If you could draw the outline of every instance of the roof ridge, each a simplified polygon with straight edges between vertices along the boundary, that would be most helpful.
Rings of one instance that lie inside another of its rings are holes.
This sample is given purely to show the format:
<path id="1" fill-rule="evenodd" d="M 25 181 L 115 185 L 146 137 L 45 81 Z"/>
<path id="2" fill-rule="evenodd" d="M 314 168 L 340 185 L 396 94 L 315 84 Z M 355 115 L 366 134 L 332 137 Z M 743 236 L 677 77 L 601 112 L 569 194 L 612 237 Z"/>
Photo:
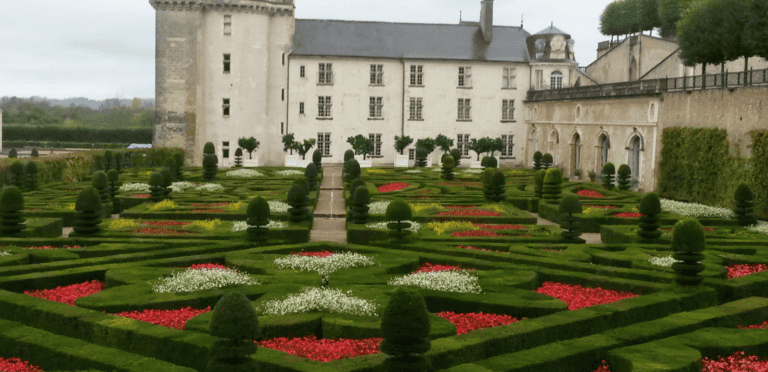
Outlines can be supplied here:
<path id="1" fill-rule="evenodd" d="M 376 21 L 343 20 L 333 19 L 322 19 L 300 18 L 296 18 L 296 21 L 326 21 L 339 22 L 362 23 L 371 23 L 394 24 L 421 25 L 446 26 L 478 27 L 474 24 L 470 24 L 442 23 L 427 23 L 405 22 L 398 22 Z M 500 27 L 522 29 L 521 25 L 520 26 L 494 25 L 492 27 Z M 478 24 L 480 22 L 472 22 Z M 469 22 L 468 20 L 463 22 Z"/>

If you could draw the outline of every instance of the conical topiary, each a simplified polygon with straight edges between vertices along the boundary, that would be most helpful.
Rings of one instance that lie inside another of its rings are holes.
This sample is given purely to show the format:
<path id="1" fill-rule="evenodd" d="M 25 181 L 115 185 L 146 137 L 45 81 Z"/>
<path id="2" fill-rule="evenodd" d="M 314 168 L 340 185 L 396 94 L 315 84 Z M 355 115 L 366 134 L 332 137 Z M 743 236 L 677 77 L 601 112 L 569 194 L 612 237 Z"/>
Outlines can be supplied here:
<path id="1" fill-rule="evenodd" d="M 347 205 L 351 206 L 354 195 L 354 190 L 361 186 L 366 187 L 366 182 L 361 178 L 363 177 L 358 177 L 351 182 L 346 190 L 347 190 L 347 194 L 345 200 L 346 205 Z M 350 214 L 348 219 L 351 220 L 351 214 Z"/>
<path id="2" fill-rule="evenodd" d="M 627 164 L 622 164 L 617 171 L 618 181 L 617 180 L 619 190 L 629 190 L 631 181 L 631 170 Z"/>
<path id="3" fill-rule="evenodd" d="M 492 168 L 486 168 L 481 175 L 481 182 L 483 189 L 483 195 L 486 200 L 491 200 L 492 191 L 493 187 L 492 184 L 493 176 L 496 170 Z"/>
<path id="4" fill-rule="evenodd" d="M 542 198 L 544 202 L 551 204 L 558 204 L 561 197 L 562 174 L 559 168 L 548 168 L 546 172 L 543 183 L 543 191 Z"/>
<path id="5" fill-rule="evenodd" d="M 103 153 L 104 171 L 105 172 L 109 170 L 109 169 L 113 169 L 114 156 L 113 152 L 109 150 L 105 150 Z"/>
<path id="6" fill-rule="evenodd" d="M 213 143 L 212 142 L 208 142 L 204 144 L 203 154 L 208 154 L 215 155 L 215 147 Z"/>
<path id="7" fill-rule="evenodd" d="M 615 167 L 612 163 L 608 162 L 603 166 L 602 173 L 602 184 L 605 189 L 610 190 L 614 189 L 614 182 Z"/>
<path id="8" fill-rule="evenodd" d="M 304 191 L 305 195 L 309 196 L 309 187 L 305 177 L 298 177 L 293 180 L 292 186 L 299 186 Z"/>
<path id="9" fill-rule="evenodd" d="M 548 170 L 549 168 L 553 166 L 553 156 L 549 153 L 547 153 L 542 156 L 542 164 L 543 168 Z"/>
<path id="10" fill-rule="evenodd" d="M 23 163 L 19 160 L 15 160 L 8 166 L 9 184 L 10 184 L 15 186 L 22 190 L 24 189 L 26 184 L 26 180 L 25 171 Z"/>
<path id="11" fill-rule="evenodd" d="M 95 171 L 100 171 L 104 170 L 104 158 L 103 154 L 95 153 L 93 154 L 94 170 Z"/>
<path id="12" fill-rule="evenodd" d="M 426 167 L 427 161 L 427 156 L 429 155 L 425 149 L 421 148 L 416 148 L 415 155 L 415 166 L 421 168 Z"/>
<path id="13" fill-rule="evenodd" d="M 353 220 L 355 224 L 364 224 L 368 223 L 369 217 L 368 211 L 369 211 L 370 196 L 367 187 L 361 186 L 354 189 L 352 201 L 352 206 L 351 208 L 353 216 Z"/>
<path id="14" fill-rule="evenodd" d="M 119 181 L 119 173 L 117 169 L 110 169 L 107 173 L 107 178 L 108 178 L 110 198 L 112 203 L 112 214 L 117 214 L 121 212 L 121 200 L 117 198 L 117 194 L 121 185 Z"/>
<path id="15" fill-rule="evenodd" d="M 25 162 L 24 176 L 26 177 L 25 188 L 28 190 L 33 190 L 37 189 L 38 185 L 38 171 L 37 164 L 31 161 Z"/>
<path id="16" fill-rule="evenodd" d="M 315 163 L 309 163 L 305 169 L 304 175 L 307 181 L 308 186 L 310 191 L 314 191 L 318 190 L 318 186 L 317 181 L 318 171 Z"/>
<path id="17" fill-rule="evenodd" d="M 105 216 L 111 216 L 112 206 L 109 189 L 108 177 L 104 171 L 98 171 L 93 174 L 92 178 L 92 182 L 91 186 L 95 188 L 99 192 L 101 203 L 102 201 L 103 206 L 102 210 L 105 214 Z"/>
<path id="18" fill-rule="evenodd" d="M 734 213 L 739 225 L 742 226 L 748 226 L 757 224 L 757 221 L 753 214 L 754 206 L 754 195 L 748 185 L 744 183 L 740 183 L 735 190 L 734 194 L 735 204 Z"/>
<path id="19" fill-rule="evenodd" d="M 574 215 L 582 212 L 582 207 L 579 198 L 575 195 L 570 194 L 563 197 L 559 205 L 559 211 L 561 215 L 559 223 L 562 229 L 565 230 L 560 234 L 566 242 L 575 243 L 584 243 L 585 241 L 578 237 L 581 235 L 579 218 Z"/>
<path id="20" fill-rule="evenodd" d="M 132 163 L 131 160 L 131 152 L 125 152 L 123 156 L 123 164 L 122 168 L 127 169 L 127 168 L 131 168 Z"/>
<path id="21" fill-rule="evenodd" d="M 149 180 L 150 190 L 151 194 L 150 199 L 154 202 L 158 202 L 162 201 L 165 197 L 165 191 L 164 193 L 165 188 L 163 185 L 163 176 L 158 172 L 154 172 L 150 175 Z"/>
<path id="22" fill-rule="evenodd" d="M 534 177 L 534 193 L 537 198 L 542 198 L 543 194 L 543 189 L 544 179 L 547 171 L 543 169 L 540 169 L 535 172 Z"/>
<path id="23" fill-rule="evenodd" d="M 453 157 L 447 154 L 443 157 L 442 161 L 441 178 L 447 181 L 451 181 L 454 179 L 454 175 L 453 171 L 455 166 Z"/>
<path id="24" fill-rule="evenodd" d="M 82 190 L 78 196 L 75 207 L 76 211 L 73 232 L 77 235 L 92 235 L 100 232 L 100 224 L 102 220 L 103 212 L 103 205 L 99 191 L 93 187 L 87 187 Z"/>
<path id="25" fill-rule="evenodd" d="M 163 199 L 171 199 L 170 193 L 172 192 L 171 186 L 173 182 L 172 179 L 172 171 L 166 167 L 162 167 L 159 171 L 162 177 L 162 182 L 161 186 L 163 187 Z"/>
<path id="26" fill-rule="evenodd" d="M 205 154 L 203 158 L 203 179 L 207 182 L 215 181 L 217 169 L 217 163 L 218 161 L 216 155 L 212 154 Z"/>
<path id="27" fill-rule="evenodd" d="M 182 169 L 184 166 L 185 158 L 185 154 L 181 151 L 177 151 L 173 153 L 173 158 L 176 164 L 175 170 L 176 172 L 176 180 L 181 181 L 183 180 L 183 174 Z"/>
<path id="28" fill-rule="evenodd" d="M 455 163 L 455 167 L 459 167 L 461 161 L 462 151 L 457 148 L 455 148 L 450 150 L 450 154 L 452 158 L 453 158 Z"/>
<path id="29" fill-rule="evenodd" d="M 247 219 L 247 235 L 249 240 L 255 242 L 264 242 L 268 240 L 268 228 L 265 227 L 269 224 L 270 210 L 268 202 L 263 197 L 257 197 L 252 199 L 248 205 L 246 213 Z"/>
<path id="30" fill-rule="evenodd" d="M 316 169 L 318 172 L 322 172 L 322 151 L 319 149 L 317 149 L 313 152 L 312 157 L 313 162 L 315 165 Z"/>
<path id="31" fill-rule="evenodd" d="M 25 219 L 22 213 L 24 209 L 24 201 L 21 189 L 13 185 L 0 188 L 0 235 L 10 237 L 19 235 L 26 227 Z"/>
<path id="32" fill-rule="evenodd" d="M 542 167 L 542 159 L 543 157 L 541 152 L 540 151 L 536 151 L 533 156 L 533 169 L 537 171 L 541 169 Z"/>
<path id="33" fill-rule="evenodd" d="M 649 192 L 643 196 L 638 211 L 644 215 L 639 218 L 639 229 L 637 233 L 640 238 L 640 242 L 645 243 L 652 243 L 662 235 L 662 232 L 658 230 L 660 226 L 658 214 L 662 213 L 659 196 L 653 192 Z"/>
<path id="34" fill-rule="evenodd" d="M 235 151 L 235 155 L 234 153 L 235 159 L 235 167 L 242 167 L 243 159 L 243 153 L 242 149 L 238 147 Z"/>
<path id="35" fill-rule="evenodd" d="M 431 328 L 429 313 L 424 300 L 417 292 L 400 287 L 394 291 L 384 311 L 381 326 L 381 332 L 383 339 L 380 345 L 381 352 L 390 355 L 383 363 L 384 372 L 414 372 L 429 371 L 431 366 L 423 354 L 430 350 L 431 346 L 429 335 Z"/>
<path id="36" fill-rule="evenodd" d="M 490 185 L 491 185 L 489 199 L 494 202 L 499 202 L 505 200 L 505 178 L 503 172 L 496 170 L 493 174 Z"/>
<path id="37" fill-rule="evenodd" d="M 289 191 L 287 199 L 287 203 L 291 208 L 287 209 L 290 215 L 289 220 L 296 223 L 303 221 L 307 218 L 307 213 L 308 211 L 306 207 L 308 202 L 305 190 L 299 185 L 293 185 Z"/>
<path id="38" fill-rule="evenodd" d="M 124 163 L 123 154 L 122 152 L 116 152 L 114 155 L 114 159 L 112 165 L 112 169 L 114 169 L 119 172 L 120 172 L 123 167 Z"/>
<path id="39" fill-rule="evenodd" d="M 405 239 L 410 233 L 410 231 L 405 229 L 410 228 L 412 224 L 408 222 L 412 217 L 412 211 L 408 203 L 400 199 L 394 199 L 388 206 L 385 213 L 385 217 L 387 221 L 391 221 L 386 225 L 390 231 L 390 236 L 396 240 L 401 241 Z"/>
<path id="40" fill-rule="evenodd" d="M 346 170 L 343 181 L 347 184 L 351 183 L 354 179 L 360 177 L 361 173 L 360 166 L 359 162 L 354 158 L 349 160 L 345 163 L 346 167 Z"/>
<path id="41" fill-rule="evenodd" d="M 672 257 L 683 262 L 676 262 L 672 264 L 672 269 L 678 274 L 674 280 L 681 285 L 695 285 L 701 283 L 703 278 L 697 274 L 704 271 L 705 267 L 702 262 L 705 257 L 703 253 L 706 247 L 704 230 L 700 223 L 695 219 L 685 219 L 675 224 L 673 234 L 672 247 L 673 253 Z"/>
<path id="42" fill-rule="evenodd" d="M 251 356 L 256 353 L 257 347 L 254 341 L 258 339 L 260 333 L 257 314 L 250 301 L 246 296 L 240 293 L 228 293 L 223 296 L 214 307 L 210 327 L 211 335 L 222 338 L 213 344 L 210 350 L 210 356 L 206 372 L 248 372 L 257 371 L 258 366 Z"/>

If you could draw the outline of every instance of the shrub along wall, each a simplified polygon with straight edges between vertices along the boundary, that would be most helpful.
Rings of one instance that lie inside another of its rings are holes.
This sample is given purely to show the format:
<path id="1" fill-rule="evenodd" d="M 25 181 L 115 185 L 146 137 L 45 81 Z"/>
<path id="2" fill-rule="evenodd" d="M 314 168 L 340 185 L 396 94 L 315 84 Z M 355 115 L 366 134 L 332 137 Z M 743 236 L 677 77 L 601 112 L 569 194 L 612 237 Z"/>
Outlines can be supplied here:
<path id="1" fill-rule="evenodd" d="M 48 141 L 71 142 L 90 142 L 107 143 L 118 142 L 122 143 L 126 142 L 133 143 L 152 143 L 153 128 L 108 129 L 98 128 L 68 128 L 59 126 L 47 125 L 6 125 L 2 127 L 2 138 L 6 141 Z"/>
<path id="2" fill-rule="evenodd" d="M 58 141 L 54 142 L 48 141 L 3 141 L 3 147 L 7 149 L 13 148 L 32 147 L 37 147 L 41 149 L 66 148 L 85 148 L 92 149 L 90 148 L 100 149 L 104 148 L 115 149 L 126 149 L 131 143 L 109 143 L 77 142 L 62 142 Z"/>

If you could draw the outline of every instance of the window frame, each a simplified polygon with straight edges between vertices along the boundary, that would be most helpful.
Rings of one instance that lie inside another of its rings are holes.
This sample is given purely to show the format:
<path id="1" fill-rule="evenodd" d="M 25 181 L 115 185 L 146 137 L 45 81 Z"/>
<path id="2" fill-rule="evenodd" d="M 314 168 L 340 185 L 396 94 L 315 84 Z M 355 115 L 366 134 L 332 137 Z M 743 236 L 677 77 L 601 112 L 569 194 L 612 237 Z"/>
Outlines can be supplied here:
<path id="1" fill-rule="evenodd" d="M 299 102 L 299 113 L 300 115 L 304 115 L 305 114 L 304 109 L 304 102 Z"/>
<path id="2" fill-rule="evenodd" d="M 381 152 L 382 143 L 381 138 L 382 134 L 380 133 L 369 133 L 369 139 L 373 143 L 374 147 L 374 149 L 373 153 L 369 155 L 369 157 L 378 158 L 382 157 Z"/>
<path id="3" fill-rule="evenodd" d="M 232 19 L 231 15 L 224 15 L 223 33 L 226 37 L 232 34 L 232 23 L 231 19 Z"/>
<path id="4" fill-rule="evenodd" d="M 562 89 L 563 87 L 563 79 L 564 75 L 558 70 L 554 70 L 550 75 L 550 89 Z"/>
<path id="5" fill-rule="evenodd" d="M 331 109 L 332 105 L 331 96 L 318 96 L 318 119 L 332 119 L 331 113 Z"/>
<path id="6" fill-rule="evenodd" d="M 424 120 L 422 116 L 422 107 L 423 109 L 422 101 L 422 97 L 410 97 L 409 104 L 409 120 L 417 120 L 421 121 Z"/>
<path id="7" fill-rule="evenodd" d="M 223 73 L 231 73 L 231 54 L 229 53 L 225 54 L 223 54 L 223 65 L 224 65 L 223 69 Z"/>
<path id="8" fill-rule="evenodd" d="M 503 84 L 502 89 L 516 89 L 516 67 L 503 67 Z"/>
<path id="9" fill-rule="evenodd" d="M 230 117 L 230 113 L 231 103 L 230 99 L 226 98 L 223 98 L 222 104 L 223 112 L 223 117 L 226 118 Z"/>
<path id="10" fill-rule="evenodd" d="M 462 153 L 461 158 L 469 158 L 469 147 L 468 149 L 470 135 L 468 134 L 457 134 L 457 147 L 461 152 Z"/>
<path id="11" fill-rule="evenodd" d="M 515 99 L 502 99 L 502 122 L 515 122 L 514 115 L 515 108 L 514 105 Z"/>
<path id="12" fill-rule="evenodd" d="M 318 85 L 333 85 L 333 76 L 332 63 L 319 63 L 318 78 Z"/>
<path id="13" fill-rule="evenodd" d="M 369 119 L 383 119 L 382 115 L 383 107 L 383 97 L 379 97 L 371 96 L 369 99 Z"/>
<path id="14" fill-rule="evenodd" d="M 458 85 L 459 88 L 472 88 L 471 79 L 471 66 L 459 66 Z"/>
<path id="15" fill-rule="evenodd" d="M 330 137 L 331 132 L 318 132 L 317 143 L 319 151 L 320 150 L 323 157 L 331 157 L 330 152 L 330 146 L 331 142 Z"/>
<path id="16" fill-rule="evenodd" d="M 471 98 L 458 98 L 458 114 L 457 121 L 471 121 Z"/>
<path id="17" fill-rule="evenodd" d="M 306 77 L 305 74 L 305 67 L 304 65 L 300 65 L 300 76 L 301 78 L 305 78 Z"/>
<path id="18" fill-rule="evenodd" d="M 513 155 L 514 145 L 514 134 L 502 134 L 501 136 L 504 146 L 501 152 L 500 159 L 516 159 Z"/>
<path id="19" fill-rule="evenodd" d="M 370 81 L 369 85 L 378 86 L 383 86 L 383 64 L 371 64 L 370 67 L 371 67 L 370 76 Z"/>
<path id="20" fill-rule="evenodd" d="M 409 86 L 418 87 L 423 87 L 423 65 L 410 65 L 410 78 L 409 82 L 410 82 Z"/>

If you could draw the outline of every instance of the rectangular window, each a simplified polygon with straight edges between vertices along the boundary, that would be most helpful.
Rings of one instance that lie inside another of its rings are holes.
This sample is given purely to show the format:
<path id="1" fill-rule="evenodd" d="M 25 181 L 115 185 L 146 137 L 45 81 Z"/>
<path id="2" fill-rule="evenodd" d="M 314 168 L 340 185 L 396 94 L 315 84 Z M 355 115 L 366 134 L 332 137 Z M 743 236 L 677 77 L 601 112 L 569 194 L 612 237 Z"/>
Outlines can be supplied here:
<path id="1" fill-rule="evenodd" d="M 330 133 L 328 132 L 319 132 L 318 135 L 318 140 L 317 142 L 318 148 L 324 156 L 330 156 Z"/>
<path id="2" fill-rule="evenodd" d="M 409 149 L 408 153 L 409 159 L 410 160 L 415 160 L 415 149 L 411 148 L 413 149 Z"/>
<path id="3" fill-rule="evenodd" d="M 223 71 L 226 73 L 229 73 L 231 64 L 230 54 L 224 54 L 224 62 L 223 60 L 224 67 Z"/>
<path id="4" fill-rule="evenodd" d="M 422 118 L 422 98 L 410 98 L 410 107 L 409 105 L 410 119 L 413 120 L 421 120 Z"/>
<path id="5" fill-rule="evenodd" d="M 281 135 L 285 134 L 284 133 L 284 122 L 281 122 Z"/>
<path id="6" fill-rule="evenodd" d="M 368 135 L 371 142 L 372 142 L 374 146 L 374 150 L 372 154 L 370 155 L 375 156 L 381 156 L 381 133 L 372 133 Z"/>
<path id="7" fill-rule="evenodd" d="M 281 100 L 284 101 L 285 99 L 285 89 L 282 89 L 281 94 Z"/>
<path id="8" fill-rule="evenodd" d="M 230 115 L 230 99 L 223 99 L 223 114 L 226 118 L 227 117 Z"/>
<path id="9" fill-rule="evenodd" d="M 331 96 L 319 96 L 318 105 L 318 117 L 331 117 Z"/>
<path id="10" fill-rule="evenodd" d="M 231 15 L 225 15 L 224 18 L 224 35 L 231 35 Z"/>
<path id="11" fill-rule="evenodd" d="M 458 101 L 458 120 L 471 120 L 470 113 L 470 99 L 463 99 L 459 98 Z"/>
<path id="12" fill-rule="evenodd" d="M 502 70 L 504 70 L 503 83 L 503 88 L 516 89 L 516 68 L 510 67 L 506 67 Z"/>
<path id="13" fill-rule="evenodd" d="M 382 85 L 383 83 L 383 65 L 379 64 L 371 64 L 370 67 L 371 67 L 370 76 L 370 84 L 373 85 Z"/>
<path id="14" fill-rule="evenodd" d="M 303 115 L 304 113 L 304 102 L 300 102 L 299 107 L 299 114 Z"/>
<path id="15" fill-rule="evenodd" d="M 468 152 L 469 134 L 458 134 L 457 137 L 457 148 L 461 151 L 462 157 L 467 157 L 469 156 Z"/>
<path id="16" fill-rule="evenodd" d="M 503 100 L 502 111 L 502 121 L 510 121 L 514 120 L 514 100 L 509 100 L 505 99 Z"/>
<path id="17" fill-rule="evenodd" d="M 421 86 L 423 85 L 423 65 L 411 65 L 410 68 L 410 85 L 414 85 Z"/>
<path id="18" fill-rule="evenodd" d="M 471 87 L 471 67 L 466 67 L 463 66 L 459 67 L 459 84 L 457 84 L 461 87 Z"/>
<path id="19" fill-rule="evenodd" d="M 319 73 L 318 84 L 332 84 L 332 63 L 319 63 Z"/>
<path id="20" fill-rule="evenodd" d="M 380 118 L 382 117 L 383 97 L 369 97 L 369 118 Z"/>
<path id="21" fill-rule="evenodd" d="M 511 134 L 507 135 L 503 135 L 501 136 L 503 144 L 503 147 L 501 153 L 501 157 L 504 158 L 512 158 L 513 156 L 513 146 L 514 148 L 513 140 L 513 136 L 514 135 Z"/>
<path id="22" fill-rule="evenodd" d="M 301 65 L 300 68 L 300 77 L 305 77 L 305 66 Z"/>
<path id="23" fill-rule="evenodd" d="M 225 159 L 229 158 L 229 141 L 223 141 L 222 144 L 222 157 Z"/>
<path id="24" fill-rule="evenodd" d="M 543 84 L 544 86 L 543 74 L 543 70 L 535 70 L 536 80 L 536 90 L 540 90 L 544 89 Z"/>
<path id="25" fill-rule="evenodd" d="M 285 53 L 282 53 L 282 65 L 285 65 Z"/>

